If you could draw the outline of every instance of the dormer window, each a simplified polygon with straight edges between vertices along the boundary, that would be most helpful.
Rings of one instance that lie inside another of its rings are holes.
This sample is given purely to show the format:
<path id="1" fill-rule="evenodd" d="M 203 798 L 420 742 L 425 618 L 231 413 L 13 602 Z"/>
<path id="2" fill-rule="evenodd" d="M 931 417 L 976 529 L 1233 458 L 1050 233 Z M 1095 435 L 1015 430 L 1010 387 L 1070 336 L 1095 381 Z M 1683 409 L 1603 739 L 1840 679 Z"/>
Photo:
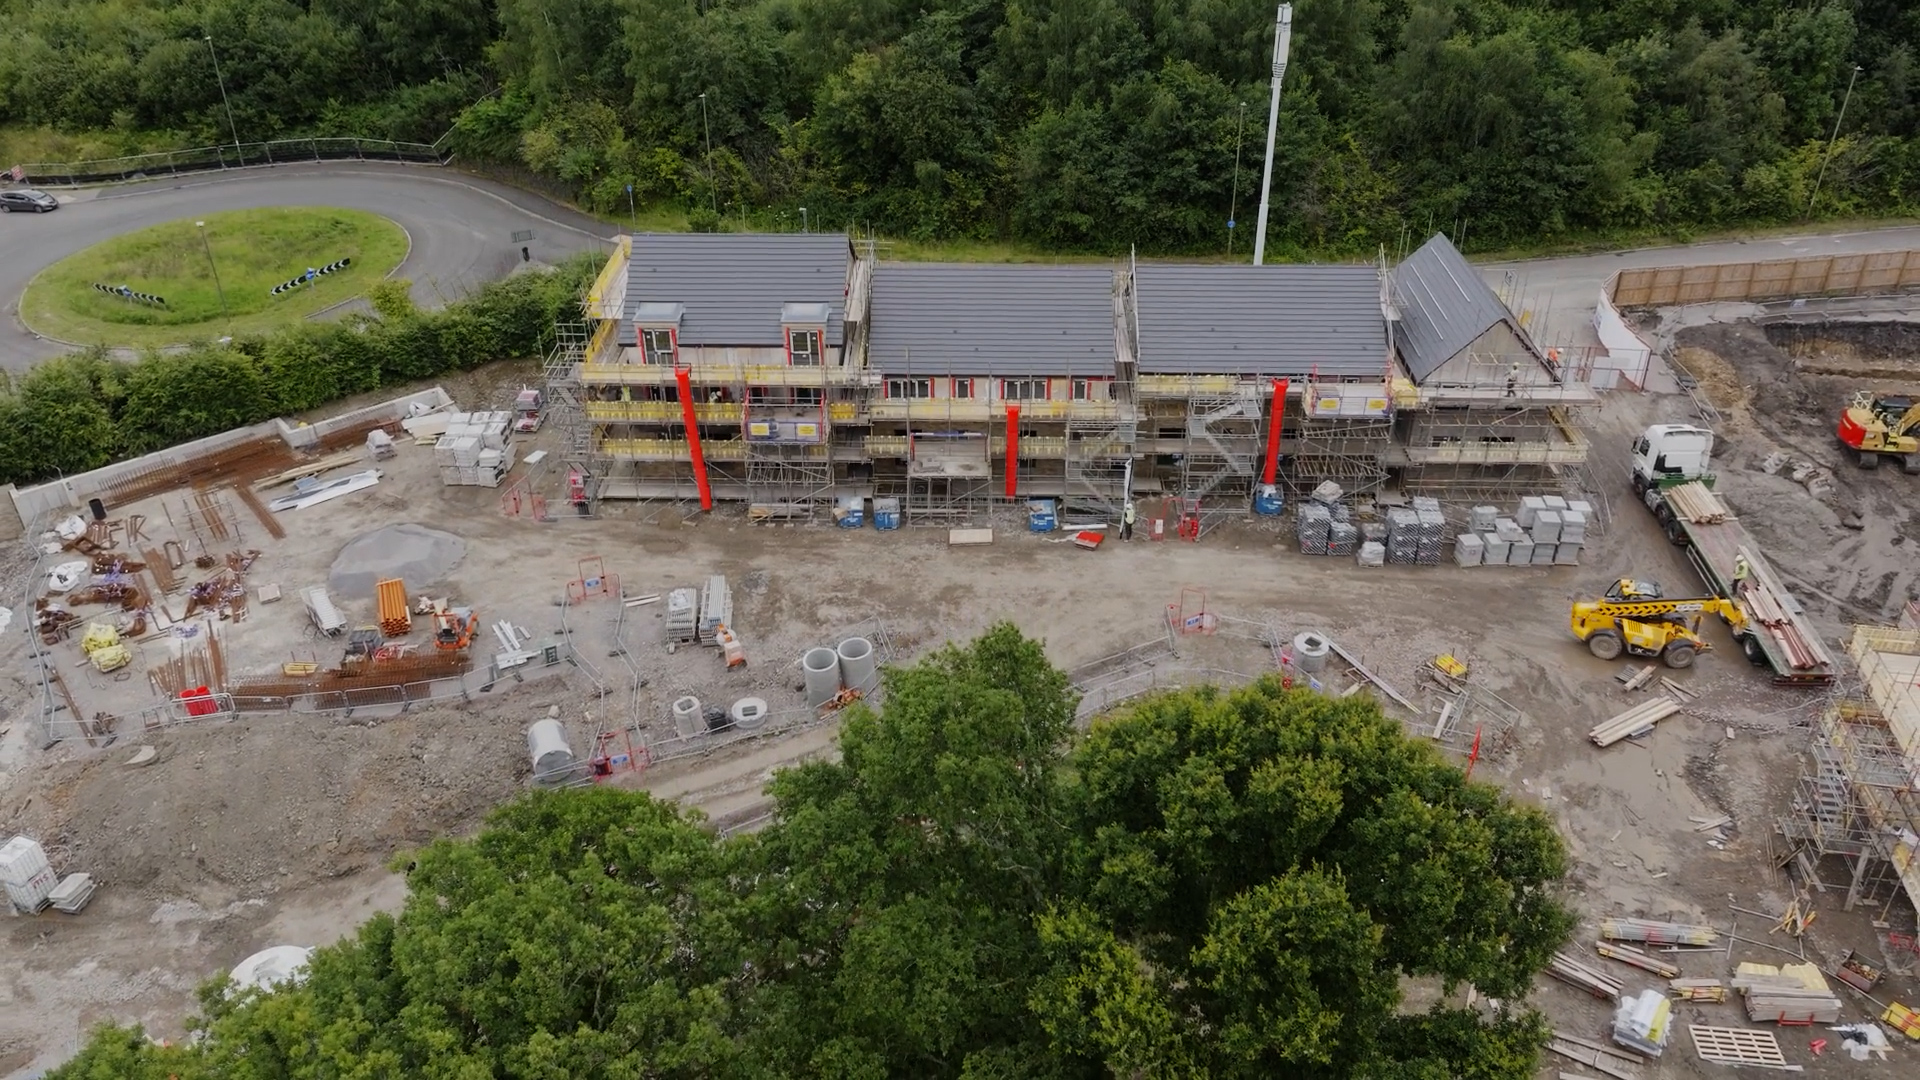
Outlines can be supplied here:
<path id="1" fill-rule="evenodd" d="M 825 334 L 832 315 L 830 305 L 823 303 L 787 303 L 782 306 L 781 321 L 785 337 L 789 365 L 809 367 L 821 366 L 826 362 L 825 347 Z"/>
<path id="2" fill-rule="evenodd" d="M 636 328 L 636 337 L 642 362 L 651 365 L 671 366 L 677 364 L 678 331 L 686 310 L 683 304 L 648 302 L 636 306 L 632 320 Z"/>
<path id="3" fill-rule="evenodd" d="M 823 355 L 821 346 L 822 332 L 817 329 L 790 329 L 788 333 L 788 347 L 790 364 L 794 366 L 818 366 L 822 363 Z"/>
<path id="4" fill-rule="evenodd" d="M 641 330 L 643 350 L 643 362 L 648 364 L 671 365 L 675 362 L 676 346 L 674 331 L 670 328 L 651 328 Z"/>

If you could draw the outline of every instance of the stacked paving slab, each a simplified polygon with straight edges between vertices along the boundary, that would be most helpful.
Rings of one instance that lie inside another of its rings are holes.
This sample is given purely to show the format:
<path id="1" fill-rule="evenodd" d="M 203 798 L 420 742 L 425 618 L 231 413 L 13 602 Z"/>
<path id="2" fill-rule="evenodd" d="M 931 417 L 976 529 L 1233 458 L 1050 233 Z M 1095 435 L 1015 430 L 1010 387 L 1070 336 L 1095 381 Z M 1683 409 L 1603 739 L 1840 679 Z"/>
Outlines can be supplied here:
<path id="1" fill-rule="evenodd" d="M 434 449 L 436 464 L 440 469 L 444 485 L 497 487 L 515 462 L 515 451 L 511 443 L 512 413 L 507 411 L 483 411 L 470 413 L 458 412 L 450 413 L 447 431 L 436 441 Z"/>
<path id="2" fill-rule="evenodd" d="M 1455 537 L 1455 558 L 1458 566 L 1556 566 L 1579 565 L 1579 554 L 1586 541 L 1585 531 L 1592 517 L 1591 504 L 1583 500 L 1568 500 L 1561 496 L 1524 496 L 1512 516 L 1501 516 L 1494 506 L 1477 506 L 1469 513 L 1469 531 Z M 1479 561 L 1473 561 L 1476 548 Z"/>

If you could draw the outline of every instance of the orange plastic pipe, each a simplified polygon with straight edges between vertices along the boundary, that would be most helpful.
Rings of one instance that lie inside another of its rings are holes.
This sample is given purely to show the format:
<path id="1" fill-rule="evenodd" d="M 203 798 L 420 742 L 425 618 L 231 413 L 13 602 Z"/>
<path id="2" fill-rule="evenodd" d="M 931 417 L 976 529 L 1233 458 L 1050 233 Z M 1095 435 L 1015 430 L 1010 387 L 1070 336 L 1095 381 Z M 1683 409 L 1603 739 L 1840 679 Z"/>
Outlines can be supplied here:
<path id="1" fill-rule="evenodd" d="M 678 367 L 675 374 L 689 445 L 691 461 L 702 511 L 712 511 L 713 501 L 698 429 L 696 409 L 690 384 L 690 373 L 688 368 Z"/>
<path id="2" fill-rule="evenodd" d="M 1289 380 L 1282 378 L 1273 381 L 1273 400 L 1270 416 L 1268 442 L 1262 482 L 1266 485 L 1275 485 L 1277 478 L 1277 465 L 1280 449 L 1282 425 Z"/>
<path id="3" fill-rule="evenodd" d="M 1007 416 L 1005 496 L 1010 499 L 1016 498 L 1017 482 L 1017 473 L 1018 429 L 1020 410 L 1018 405 L 1008 404 L 1006 411 Z"/>

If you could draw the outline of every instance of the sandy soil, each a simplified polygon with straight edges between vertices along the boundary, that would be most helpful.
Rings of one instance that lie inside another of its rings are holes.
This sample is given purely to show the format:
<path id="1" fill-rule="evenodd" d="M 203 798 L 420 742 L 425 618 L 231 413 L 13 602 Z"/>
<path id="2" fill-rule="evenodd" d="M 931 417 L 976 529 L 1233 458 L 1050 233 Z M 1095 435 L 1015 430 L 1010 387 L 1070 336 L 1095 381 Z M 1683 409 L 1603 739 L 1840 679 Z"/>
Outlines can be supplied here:
<path id="1" fill-rule="evenodd" d="M 1191 585 L 1222 620 L 1220 633 L 1143 651 L 1134 676 L 1242 678 L 1272 666 L 1262 635 L 1324 630 L 1426 710 L 1417 668 L 1440 651 L 1467 658 L 1475 680 L 1519 708 L 1524 719 L 1474 767 L 1554 815 L 1577 861 L 1569 886 L 1586 919 L 1621 914 L 1729 923 L 1729 905 L 1781 911 L 1791 888 L 1766 857 L 1775 821 L 1787 811 L 1815 698 L 1770 687 L 1726 641 L 1677 679 L 1701 697 L 1645 740 L 1595 751 L 1584 732 L 1640 700 L 1566 634 L 1566 604 L 1623 575 L 1691 583 L 1691 570 L 1625 493 L 1625 445 L 1644 423 L 1687 416 L 1685 398 L 1620 397 L 1591 416 L 1595 480 L 1611 503 L 1611 520 L 1580 567 L 1545 569 L 1378 568 L 1298 555 L 1283 531 L 1261 523 L 1231 523 L 1194 544 L 1137 542 L 1090 553 L 1003 524 L 992 547 L 948 549 L 942 532 L 751 526 L 735 510 L 685 518 L 672 506 L 610 507 L 603 518 L 538 524 L 501 516 L 496 491 L 438 487 L 427 452 L 406 446 L 379 488 L 291 515 L 288 541 L 270 544 L 251 581 L 320 582 L 341 547 L 374 528 L 409 520 L 462 535 L 468 553 L 434 589 L 544 636 L 559 631 L 557 600 L 585 557 L 599 556 L 631 597 L 728 574 L 750 664 L 727 673 L 706 649 L 665 649 L 657 604 L 624 609 L 601 597 L 567 610 L 565 621 L 586 668 L 498 688 L 467 703 L 340 719 L 279 714 L 135 733 L 104 749 L 29 746 L 22 712 L 34 707 L 17 633 L 1 642 L 0 797 L 0 833 L 27 831 L 47 841 L 62 869 L 85 869 L 103 882 L 95 904 L 80 917 L 49 915 L 0 923 L 13 964 L 0 971 L 0 1074 L 56 1062 L 96 1021 L 139 1020 L 160 1034 L 179 1035 L 195 985 L 267 944 L 330 942 L 404 895 L 386 864 L 433 836 L 464 833 L 529 781 L 524 726 L 558 704 L 578 750 L 608 728 L 660 752 L 648 771 L 619 778 L 697 808 L 724 830 L 752 826 L 766 810 L 761 784 L 779 766 L 833 752 L 832 725 L 801 726 L 795 664 L 802 649 L 856 630 L 882 634 L 899 660 L 1007 618 L 1045 639 L 1054 662 L 1070 669 L 1164 637 L 1164 612 Z M 1722 489 L 1784 565 L 1841 602 L 1806 599 L 1831 639 L 1846 619 L 1878 614 L 1912 589 L 1913 560 L 1900 558 L 1914 478 L 1844 474 L 1819 437 L 1831 390 L 1791 386 L 1787 356 L 1756 330 L 1725 328 L 1688 339 L 1725 365 L 1724 409 L 1751 390 L 1750 426 L 1729 431 Z M 721 746 L 672 739 L 667 705 L 686 692 L 716 704 L 763 695 L 782 719 L 766 735 Z M 226 637 L 235 668 L 273 664 L 311 643 L 294 604 L 261 607 Z M 1830 895 L 1804 945 L 1809 956 L 1878 949 L 1880 904 L 1845 914 Z M 1534 1000 L 1567 1030 L 1597 1037 L 1609 1010 L 1561 985 L 1543 982 Z M 1775 448 L 1827 464 L 1836 489 L 1825 501 L 1756 465 Z M 1896 1066 L 1811 1058 L 1801 1032 L 1785 1031 L 1782 1046 L 1810 1071 L 1892 1076 Z M 1648 1076 L 1704 1074 L 1683 1039 Z M 1726 813 L 1735 819 L 1724 844 L 1693 832 L 1690 817 Z M 1690 1021 L 1743 1026 L 1732 1006 L 1685 1006 Z M 14 594 L 25 564 L 11 547 L 0 559 L 0 583 Z M 1725 956 L 1681 958 L 1688 976 L 1724 975 Z M 140 743 L 156 746 L 160 759 L 137 770 L 122 764 Z M 338 597 L 354 623 L 371 615 L 372 597 Z M 1800 948 L 1743 916 L 1742 936 Z M 1897 975 L 1882 996 L 1911 1001 L 1920 985 Z M 1892 928 L 1912 930 L 1912 910 L 1899 903 L 1883 912 Z M 1765 947 L 1740 946 L 1733 959 L 1779 959 Z M 1840 523 L 1865 507 L 1876 519 L 1857 531 Z M 518 388 L 514 374 L 498 373 L 489 395 Z M 1354 677 L 1335 668 L 1327 688 L 1339 693 Z M 104 702 L 130 690 L 85 685 Z"/>

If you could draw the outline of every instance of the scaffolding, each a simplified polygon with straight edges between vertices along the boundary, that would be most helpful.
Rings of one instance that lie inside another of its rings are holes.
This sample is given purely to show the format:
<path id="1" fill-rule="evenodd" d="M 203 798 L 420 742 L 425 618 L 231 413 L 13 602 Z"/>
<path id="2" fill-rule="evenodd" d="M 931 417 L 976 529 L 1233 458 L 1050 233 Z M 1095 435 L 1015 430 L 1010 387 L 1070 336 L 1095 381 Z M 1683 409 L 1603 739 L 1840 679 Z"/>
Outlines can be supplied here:
<path id="1" fill-rule="evenodd" d="M 553 341 L 543 365 L 543 395 L 549 420 L 563 433 L 563 457 L 571 465 L 587 469 L 594 456 L 592 431 L 584 406 L 585 393 L 581 379 L 581 368 L 587 357 L 592 336 L 587 323 L 575 320 L 556 320 L 553 330 Z"/>
<path id="2" fill-rule="evenodd" d="M 822 396 L 810 406 L 791 401 L 781 405 L 755 405 L 746 387 L 742 385 L 745 469 L 749 520 L 813 520 L 818 512 L 830 509 L 836 491 L 828 409 Z"/>
<path id="3" fill-rule="evenodd" d="M 1069 408 L 1064 439 L 1064 503 L 1070 507 L 1117 519 L 1131 495 L 1134 456 L 1138 437 L 1139 419 L 1136 358 L 1132 344 L 1133 308 L 1132 274 L 1115 274 L 1114 312 L 1116 363 L 1111 389 L 1113 408 L 1110 417 L 1089 409 Z"/>
<path id="4" fill-rule="evenodd" d="M 1797 784 L 1791 810 L 1779 823 L 1780 832 L 1795 846 L 1788 858 L 1807 856 L 1801 870 L 1821 892 L 1837 887 L 1818 878 L 1818 862 L 1828 858 L 1840 860 L 1847 869 L 1845 909 L 1882 897 L 1889 908 L 1904 888 L 1911 904 L 1920 872 L 1915 850 L 1920 837 L 1920 766 L 1901 748 L 1886 718 L 1872 704 L 1840 701 L 1823 711 L 1811 743 L 1807 766 Z"/>

